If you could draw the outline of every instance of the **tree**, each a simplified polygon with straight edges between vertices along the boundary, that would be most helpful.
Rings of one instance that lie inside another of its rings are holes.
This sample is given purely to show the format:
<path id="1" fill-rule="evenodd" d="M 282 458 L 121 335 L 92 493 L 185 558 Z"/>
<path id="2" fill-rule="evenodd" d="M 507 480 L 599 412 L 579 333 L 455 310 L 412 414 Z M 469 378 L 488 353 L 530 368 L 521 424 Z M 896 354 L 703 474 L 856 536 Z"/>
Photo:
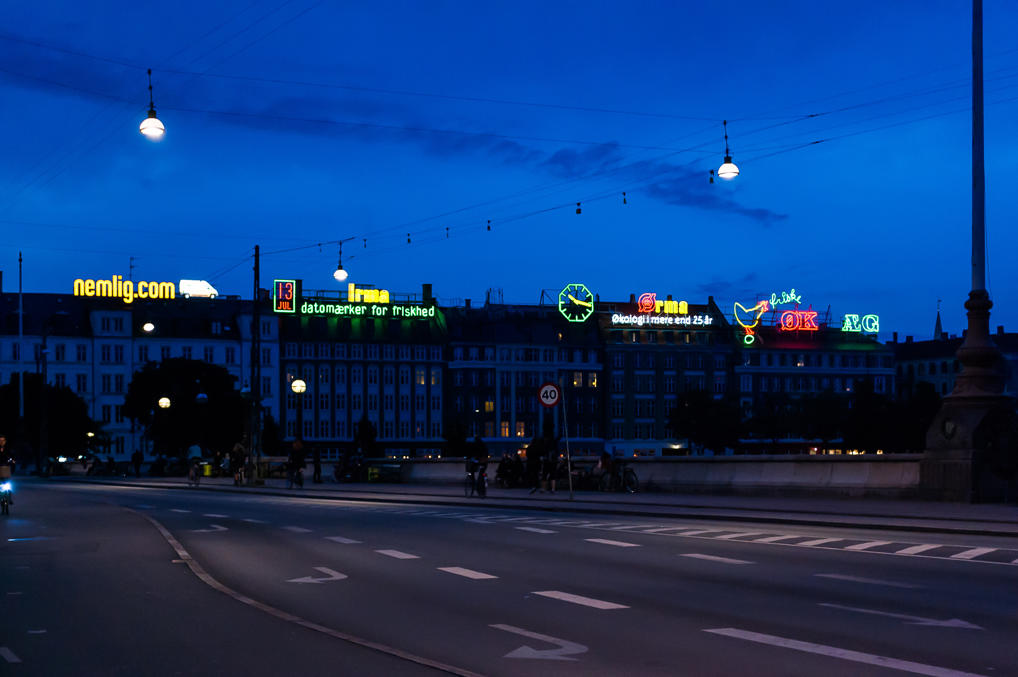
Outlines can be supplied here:
<path id="1" fill-rule="evenodd" d="M 374 424 L 370 421 L 365 413 L 357 425 L 355 436 L 355 442 L 360 453 L 363 457 L 368 458 L 375 457 L 377 455 L 377 446 L 376 442 L 377 434 L 377 430 Z"/>
<path id="2" fill-rule="evenodd" d="M 801 403 L 802 420 L 804 428 L 802 432 L 803 436 L 809 439 L 819 439 L 825 444 L 844 435 L 845 425 L 849 410 L 847 398 L 838 395 L 829 390 L 815 396 L 804 398 Z"/>
<path id="3" fill-rule="evenodd" d="M 242 438 L 248 413 L 248 405 L 235 387 L 236 378 L 223 367 L 200 361 L 174 358 L 148 364 L 134 375 L 125 399 L 124 412 L 126 416 L 145 425 L 155 449 L 179 456 L 189 445 L 198 444 L 204 448 L 227 451 Z M 161 397 L 170 398 L 170 406 L 164 409 L 157 406 Z"/>
<path id="4" fill-rule="evenodd" d="M 462 457 L 467 455 L 468 430 L 467 427 L 459 418 L 447 420 L 445 425 L 443 435 L 445 442 L 445 456 L 450 457 Z"/>
<path id="5" fill-rule="evenodd" d="M 40 375 L 28 374 L 25 379 L 25 426 L 19 433 L 18 418 L 19 374 L 13 374 L 10 383 L 0 387 L 0 432 L 7 435 L 10 449 L 17 451 L 19 462 L 34 461 L 34 454 L 28 450 L 39 449 L 42 439 L 43 410 L 41 405 L 45 404 L 46 434 L 47 455 L 61 454 L 71 456 L 85 451 L 88 445 L 87 432 L 97 432 L 97 426 L 89 417 L 86 403 L 67 387 L 59 387 L 48 384 L 44 386 Z"/>
<path id="6" fill-rule="evenodd" d="M 742 427 L 741 420 L 741 413 L 737 405 L 729 399 L 716 400 L 709 393 L 702 391 L 694 391 L 679 396 L 669 419 L 669 425 L 675 437 L 688 439 L 691 447 L 697 446 L 719 452 L 737 446 Z"/>

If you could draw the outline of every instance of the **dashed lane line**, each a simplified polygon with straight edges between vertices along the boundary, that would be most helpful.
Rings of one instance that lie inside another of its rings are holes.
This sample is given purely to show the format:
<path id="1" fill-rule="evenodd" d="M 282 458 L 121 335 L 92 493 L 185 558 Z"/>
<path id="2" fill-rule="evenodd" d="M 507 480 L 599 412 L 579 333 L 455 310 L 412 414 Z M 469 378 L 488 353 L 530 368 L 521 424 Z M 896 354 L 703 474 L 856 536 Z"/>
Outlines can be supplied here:
<path id="1" fill-rule="evenodd" d="M 822 545 L 843 540 L 846 539 L 836 538 L 821 538 L 807 541 L 806 541 L 795 544 L 797 546 L 803 546 L 810 547 Z"/>
<path id="2" fill-rule="evenodd" d="M 709 530 L 700 530 L 686 531 L 679 533 L 673 535 L 679 536 L 697 536 L 709 533 L 719 533 L 719 530 L 715 529 Z"/>
<path id="3" fill-rule="evenodd" d="M 522 527 L 516 526 L 515 529 L 528 532 L 543 534 L 553 534 L 558 532 L 548 529 L 543 529 L 535 527 Z"/>
<path id="4" fill-rule="evenodd" d="M 580 605 L 603 610 L 627 609 L 628 606 L 607 601 L 590 598 L 560 591 L 535 591 L 532 594 Z"/>
<path id="5" fill-rule="evenodd" d="M 897 555 L 916 555 L 920 553 L 938 548 L 943 546 L 937 544 L 922 544 L 908 547 L 894 552 Z"/>
<path id="6" fill-rule="evenodd" d="M 329 536 L 324 539 L 330 541 L 342 544 L 358 544 L 362 542 L 357 540 L 356 540 L 339 536 Z"/>
<path id="7" fill-rule="evenodd" d="M 860 543 L 844 547 L 843 550 L 854 551 L 863 551 L 871 548 L 890 544 L 890 541 L 871 541 L 869 542 Z"/>
<path id="8" fill-rule="evenodd" d="M 416 655 L 406 651 L 321 625 L 246 596 L 223 584 L 209 574 L 204 569 L 159 521 L 147 514 L 128 509 L 127 510 L 141 516 L 152 524 L 200 580 L 210 587 L 229 596 L 237 601 L 250 606 L 279 619 L 334 638 L 404 660 L 461 677 L 482 677 L 477 673 L 469 670 Z M 0 655 L 7 657 L 0 649 Z"/>
<path id="9" fill-rule="evenodd" d="M 934 677 L 981 677 L 976 674 L 882 656 L 797 640 L 732 628 L 718 628 L 714 629 L 704 629 L 704 632 L 802 652 L 826 656 L 833 658 Z"/>
<path id="10" fill-rule="evenodd" d="M 214 513 L 207 513 L 202 515 L 205 517 L 216 518 L 229 518 L 229 515 Z"/>
<path id="11" fill-rule="evenodd" d="M 170 509 L 171 512 L 180 513 L 189 513 L 192 511 L 185 509 L 171 508 L 173 509 Z"/>
<path id="12" fill-rule="evenodd" d="M 683 553 L 678 556 L 684 557 L 709 561 L 728 564 L 752 564 L 753 562 L 749 561 L 723 557 L 698 553 Z"/>
<path id="13" fill-rule="evenodd" d="M 784 540 L 801 537 L 797 535 L 783 535 L 781 536 L 772 536 L 763 538 L 755 539 L 751 542 L 758 543 L 775 543 Z"/>
<path id="14" fill-rule="evenodd" d="M 259 524 L 266 524 L 265 520 L 261 520 L 253 518 L 244 518 L 241 520 L 248 523 Z"/>
<path id="15" fill-rule="evenodd" d="M 497 579 L 497 576 L 460 567 L 438 567 L 438 570 L 467 578 L 473 580 L 482 580 Z"/>
<path id="16" fill-rule="evenodd" d="M 982 547 L 980 548 L 975 548 L 958 553 L 950 556 L 950 559 L 969 560 L 995 551 L 998 548 L 992 548 Z"/>
<path id="17" fill-rule="evenodd" d="M 411 559 L 419 559 L 419 556 L 392 549 L 385 549 L 383 550 L 376 550 L 375 552 L 392 558 L 404 560 Z"/>
<path id="18" fill-rule="evenodd" d="M 4 658 L 7 663 L 21 663 L 20 658 L 12 651 L 7 647 L 0 647 L 0 655 Z"/>
<path id="19" fill-rule="evenodd" d="M 717 537 L 717 540 L 725 540 L 740 539 L 745 537 L 761 535 L 766 532 L 743 532 L 741 533 L 735 533 Z"/>
<path id="20" fill-rule="evenodd" d="M 921 589 L 922 586 L 885 580 L 830 573 L 818 573 L 813 576 L 818 577 L 838 580 L 891 587 L 907 589 Z"/>
<path id="21" fill-rule="evenodd" d="M 619 547 L 640 547 L 640 545 L 638 544 L 607 539 L 599 539 L 595 538 L 593 539 L 584 539 L 588 542 Z"/>
<path id="22" fill-rule="evenodd" d="M 312 531 L 309 529 L 297 526 L 285 526 L 281 528 L 294 533 L 309 533 Z"/>

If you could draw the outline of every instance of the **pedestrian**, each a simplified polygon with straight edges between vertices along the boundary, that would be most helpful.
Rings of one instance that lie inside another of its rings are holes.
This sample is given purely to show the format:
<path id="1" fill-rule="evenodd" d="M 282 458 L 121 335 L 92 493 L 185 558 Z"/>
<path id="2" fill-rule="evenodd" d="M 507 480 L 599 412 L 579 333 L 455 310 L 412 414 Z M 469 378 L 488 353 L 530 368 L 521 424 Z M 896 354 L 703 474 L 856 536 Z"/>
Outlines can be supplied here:
<path id="1" fill-rule="evenodd" d="M 314 470 L 313 473 L 313 483 L 322 483 L 321 449 L 316 445 L 312 452 Z"/>
<path id="2" fill-rule="evenodd" d="M 288 459 L 288 489 L 293 487 L 295 482 L 301 487 L 303 483 L 302 473 L 306 462 L 303 447 L 303 443 L 300 438 L 296 438 L 292 444 Z"/>
<path id="3" fill-rule="evenodd" d="M 246 453 L 246 445 L 247 439 L 246 436 L 241 441 L 236 443 L 231 450 L 229 457 L 229 468 L 233 475 L 234 482 L 234 486 L 240 486 L 243 481 L 243 470 Z"/>
<path id="4" fill-rule="evenodd" d="M 137 448 L 132 455 L 131 460 L 134 467 L 135 474 L 136 478 L 140 477 L 140 471 L 143 459 L 143 453 Z"/>
<path id="5" fill-rule="evenodd" d="M 542 440 L 535 435 L 526 449 L 526 471 L 527 483 L 531 488 L 529 493 L 532 494 L 539 490 L 544 491 L 541 487 L 541 466 L 543 453 L 542 448 L 543 447 Z"/>

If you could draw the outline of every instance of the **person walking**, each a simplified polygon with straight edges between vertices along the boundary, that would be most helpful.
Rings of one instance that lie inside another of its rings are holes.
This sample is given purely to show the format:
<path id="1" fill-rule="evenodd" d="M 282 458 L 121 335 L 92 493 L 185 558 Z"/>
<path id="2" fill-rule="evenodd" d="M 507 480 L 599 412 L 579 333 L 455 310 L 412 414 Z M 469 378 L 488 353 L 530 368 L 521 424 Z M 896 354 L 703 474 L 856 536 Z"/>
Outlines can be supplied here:
<path id="1" fill-rule="evenodd" d="M 532 494 L 539 490 L 544 491 L 541 487 L 541 468 L 543 453 L 543 448 L 542 439 L 535 435 L 526 449 L 526 463 L 525 467 L 526 471 L 527 483 L 531 488 L 529 493 Z"/>
<path id="2" fill-rule="evenodd" d="M 246 453 L 246 443 L 247 439 L 245 435 L 242 441 L 235 444 L 232 449 L 229 456 L 229 466 L 233 476 L 234 482 L 234 486 L 240 486 L 243 482 L 243 471 Z"/>
<path id="3" fill-rule="evenodd" d="M 316 445 L 312 451 L 313 465 L 314 468 L 313 473 L 313 483 L 322 483 L 321 449 Z"/>
<path id="4" fill-rule="evenodd" d="M 133 464 L 136 478 L 140 477 L 140 471 L 143 459 L 143 453 L 138 449 L 136 449 L 131 458 L 132 464 Z"/>
<path id="5" fill-rule="evenodd" d="M 296 438 L 293 443 L 288 458 L 288 489 L 292 488 L 295 483 L 301 488 L 303 485 L 303 469 L 306 463 L 306 459 L 301 438 Z"/>

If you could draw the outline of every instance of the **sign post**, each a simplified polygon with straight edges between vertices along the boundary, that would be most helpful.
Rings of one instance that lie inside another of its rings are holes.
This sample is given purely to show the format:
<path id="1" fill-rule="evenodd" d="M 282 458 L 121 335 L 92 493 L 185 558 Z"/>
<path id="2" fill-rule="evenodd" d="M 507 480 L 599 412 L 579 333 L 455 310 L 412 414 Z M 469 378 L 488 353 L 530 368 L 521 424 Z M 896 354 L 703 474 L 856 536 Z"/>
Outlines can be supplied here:
<path id="1" fill-rule="evenodd" d="M 562 403 L 563 421 L 563 428 L 566 446 L 567 466 L 567 475 L 570 497 L 570 501 L 574 499 L 571 470 L 571 459 L 568 430 L 567 414 L 561 387 L 551 382 L 546 382 L 539 387 L 538 398 L 541 405 L 549 409 L 553 409 L 557 404 Z"/>

